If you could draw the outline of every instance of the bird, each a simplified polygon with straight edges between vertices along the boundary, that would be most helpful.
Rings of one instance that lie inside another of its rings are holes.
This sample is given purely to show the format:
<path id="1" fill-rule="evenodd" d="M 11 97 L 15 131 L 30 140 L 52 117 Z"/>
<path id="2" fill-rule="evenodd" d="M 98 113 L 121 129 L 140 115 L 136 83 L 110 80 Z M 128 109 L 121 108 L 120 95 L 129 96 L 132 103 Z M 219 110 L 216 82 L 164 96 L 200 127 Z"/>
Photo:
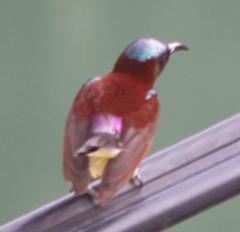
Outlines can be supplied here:
<path id="1" fill-rule="evenodd" d="M 74 99 L 65 124 L 63 147 L 63 171 L 65 179 L 72 184 L 71 190 L 78 196 L 85 194 L 91 194 L 94 204 L 101 206 L 109 202 L 120 188 L 131 181 L 137 185 L 142 187 L 143 182 L 141 178 L 139 168 L 143 160 L 150 151 L 156 133 L 160 111 L 158 95 L 154 87 L 157 78 L 166 65 L 171 55 L 177 51 L 182 50 L 188 50 L 187 46 L 179 42 L 174 42 L 166 44 L 154 38 L 140 38 L 125 48 L 118 58 L 112 70 L 105 75 L 91 78 L 82 86 Z M 92 184 L 98 179 L 98 184 L 94 189 Z"/>

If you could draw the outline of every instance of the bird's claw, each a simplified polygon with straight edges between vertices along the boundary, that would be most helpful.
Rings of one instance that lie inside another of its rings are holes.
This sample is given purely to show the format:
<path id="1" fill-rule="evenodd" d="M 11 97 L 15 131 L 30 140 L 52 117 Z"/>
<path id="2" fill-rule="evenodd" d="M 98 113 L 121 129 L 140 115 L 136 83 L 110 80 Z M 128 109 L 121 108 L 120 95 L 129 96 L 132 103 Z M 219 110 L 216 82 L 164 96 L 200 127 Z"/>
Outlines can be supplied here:
<path id="1" fill-rule="evenodd" d="M 140 174 L 139 170 L 137 169 L 134 173 L 134 174 L 130 181 L 134 186 L 141 187 L 143 186 L 143 181 Z"/>
<path id="2" fill-rule="evenodd" d="M 100 207 L 101 205 L 99 193 L 95 190 L 94 189 L 92 186 L 89 186 L 88 189 L 88 194 L 91 196 L 93 204 L 95 205 L 93 206 Z"/>

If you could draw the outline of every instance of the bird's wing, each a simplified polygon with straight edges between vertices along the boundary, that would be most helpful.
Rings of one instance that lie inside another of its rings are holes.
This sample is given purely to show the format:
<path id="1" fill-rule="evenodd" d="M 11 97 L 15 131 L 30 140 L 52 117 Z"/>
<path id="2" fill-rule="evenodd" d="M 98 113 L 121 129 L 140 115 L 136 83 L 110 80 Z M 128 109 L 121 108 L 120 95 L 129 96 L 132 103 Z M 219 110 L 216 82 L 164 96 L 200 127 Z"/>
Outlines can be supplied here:
<path id="1" fill-rule="evenodd" d="M 120 135 L 122 127 L 122 118 L 108 114 L 98 114 L 88 119 L 81 120 L 71 111 L 68 118 L 65 130 L 64 143 L 64 172 L 65 178 L 73 183 L 73 188 L 78 195 L 86 191 L 88 184 L 94 179 L 101 177 L 109 160 L 115 158 L 121 151 Z"/>
<path id="2" fill-rule="evenodd" d="M 68 116 L 65 128 L 63 148 L 64 158 L 63 166 L 65 179 L 71 181 L 73 185 L 73 189 L 79 195 L 87 191 L 87 187 L 92 180 L 101 176 L 107 164 L 108 160 L 114 158 L 121 150 L 118 146 L 118 139 L 121 133 L 122 127 L 122 118 L 106 113 L 96 113 L 95 111 L 99 104 L 99 97 L 102 93 L 100 78 L 93 78 L 84 85 L 77 95 Z M 95 83 L 99 83 L 96 88 Z"/>
<path id="3" fill-rule="evenodd" d="M 64 157 L 63 162 L 63 166 L 64 176 L 66 180 L 71 181 L 73 185 L 73 189 L 77 191 L 80 194 L 86 192 L 87 187 L 91 180 L 88 169 L 88 158 L 85 156 L 81 156 L 75 157 L 74 154 L 84 143 L 88 137 L 89 131 L 89 126 L 90 122 L 86 120 L 80 123 L 76 116 L 73 112 L 70 112 L 67 119 L 64 135 L 63 152 Z"/>
<path id="4" fill-rule="evenodd" d="M 79 195 L 87 191 L 87 187 L 91 181 L 91 178 L 88 167 L 89 165 L 89 161 L 88 157 L 84 155 L 80 156 L 75 155 L 78 150 L 82 148 L 91 135 L 91 118 L 92 108 L 89 103 L 89 98 L 96 99 L 100 95 L 99 91 L 95 91 L 96 88 L 92 87 L 94 85 L 98 82 L 101 82 L 101 77 L 95 77 L 91 78 L 85 83 L 76 96 L 67 118 L 64 132 L 63 151 L 63 170 L 65 179 L 72 182 L 72 187 Z"/>

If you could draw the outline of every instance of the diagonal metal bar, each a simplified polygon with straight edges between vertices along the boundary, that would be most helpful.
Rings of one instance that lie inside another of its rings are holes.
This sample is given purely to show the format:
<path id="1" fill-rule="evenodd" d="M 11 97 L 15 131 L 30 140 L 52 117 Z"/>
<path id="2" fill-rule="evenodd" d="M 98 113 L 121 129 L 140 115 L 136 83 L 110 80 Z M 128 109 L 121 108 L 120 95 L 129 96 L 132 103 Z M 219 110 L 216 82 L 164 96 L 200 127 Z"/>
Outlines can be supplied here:
<path id="1" fill-rule="evenodd" d="M 113 201 L 101 208 L 97 208 L 93 206 L 88 196 L 76 197 L 72 194 L 66 196 L 42 207 L 0 227 L 0 232 L 15 231 L 50 231 L 55 232 L 72 231 L 122 231 L 155 231 L 169 227 L 205 209 L 221 202 L 240 193 L 240 114 L 233 117 L 222 122 L 169 148 L 159 152 L 148 158 L 143 164 L 141 168 L 144 184 L 143 188 L 138 188 L 128 185 L 120 191 Z"/>

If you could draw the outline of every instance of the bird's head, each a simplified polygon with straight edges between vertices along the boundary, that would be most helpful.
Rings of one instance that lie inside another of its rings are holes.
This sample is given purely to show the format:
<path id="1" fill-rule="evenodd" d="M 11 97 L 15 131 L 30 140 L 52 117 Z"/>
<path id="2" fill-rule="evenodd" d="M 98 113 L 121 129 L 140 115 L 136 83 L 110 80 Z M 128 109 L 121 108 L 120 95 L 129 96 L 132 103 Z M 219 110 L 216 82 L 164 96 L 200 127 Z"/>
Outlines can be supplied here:
<path id="1" fill-rule="evenodd" d="M 187 50 L 188 48 L 184 45 L 178 42 L 175 42 L 167 44 L 161 42 L 155 39 L 151 38 L 141 38 L 128 46 L 122 53 L 119 57 L 114 67 L 113 71 L 133 74 L 139 78 L 143 80 L 150 79 L 154 81 L 164 68 L 171 54 L 177 51 L 182 50 Z"/>

